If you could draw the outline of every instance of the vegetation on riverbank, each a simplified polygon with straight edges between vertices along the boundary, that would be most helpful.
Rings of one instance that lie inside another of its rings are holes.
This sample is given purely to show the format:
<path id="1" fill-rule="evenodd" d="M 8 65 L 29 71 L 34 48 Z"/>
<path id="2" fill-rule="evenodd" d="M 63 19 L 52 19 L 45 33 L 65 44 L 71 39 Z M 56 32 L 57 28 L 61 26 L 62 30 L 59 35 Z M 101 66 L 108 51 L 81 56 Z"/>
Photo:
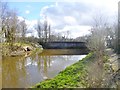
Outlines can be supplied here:
<path id="1" fill-rule="evenodd" d="M 9 45 L 9 43 L 2 43 L 0 44 L 2 47 L 2 55 L 3 57 L 8 56 L 16 56 L 27 55 L 25 54 L 29 52 L 29 54 L 32 54 L 36 52 L 41 52 L 43 48 L 42 47 L 42 46 L 36 43 L 37 44 L 33 43 L 27 43 L 23 42 L 25 43 L 20 42 L 19 43 L 15 43 L 14 42 L 13 47 L 12 51 Z"/>
<path id="2" fill-rule="evenodd" d="M 82 88 L 84 87 L 88 87 L 88 85 L 85 80 L 87 79 L 85 79 L 87 76 L 86 64 L 90 61 L 91 58 L 92 60 L 93 53 L 89 53 L 86 57 L 74 64 L 68 67 L 63 71 L 62 71 L 54 78 L 49 80 L 45 80 L 45 81 L 39 83 L 32 88 L 73 88 L 78 87 Z"/>
<path id="3" fill-rule="evenodd" d="M 74 64 L 68 67 L 64 70 L 60 72 L 57 76 L 51 79 L 48 79 L 39 83 L 32 87 L 33 88 L 117 88 L 118 86 L 118 79 L 115 78 L 118 78 L 119 74 L 118 75 L 118 70 L 114 72 L 109 61 L 109 59 L 111 59 L 109 55 L 110 54 L 105 54 L 103 58 L 103 64 L 102 68 L 101 66 L 96 59 L 98 58 L 96 57 L 95 53 L 89 53 L 86 57 Z"/>

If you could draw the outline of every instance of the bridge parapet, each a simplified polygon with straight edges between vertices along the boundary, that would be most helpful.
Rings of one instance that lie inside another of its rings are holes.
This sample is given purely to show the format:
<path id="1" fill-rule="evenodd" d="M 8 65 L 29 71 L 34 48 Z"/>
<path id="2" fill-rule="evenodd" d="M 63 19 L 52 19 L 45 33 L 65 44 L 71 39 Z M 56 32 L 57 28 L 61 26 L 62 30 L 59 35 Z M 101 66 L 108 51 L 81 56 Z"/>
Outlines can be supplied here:
<path id="1" fill-rule="evenodd" d="M 40 44 L 44 47 L 42 48 L 49 49 L 83 49 L 87 48 L 86 43 L 84 42 L 40 42 Z"/>

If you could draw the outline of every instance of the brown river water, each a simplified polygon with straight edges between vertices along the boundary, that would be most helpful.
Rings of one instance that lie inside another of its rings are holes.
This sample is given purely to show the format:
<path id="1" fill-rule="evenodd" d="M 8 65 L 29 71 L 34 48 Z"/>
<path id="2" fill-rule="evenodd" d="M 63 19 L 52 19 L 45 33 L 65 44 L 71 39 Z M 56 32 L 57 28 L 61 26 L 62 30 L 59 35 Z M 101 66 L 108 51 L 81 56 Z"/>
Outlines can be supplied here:
<path id="1" fill-rule="evenodd" d="M 43 52 L 42 53 L 36 54 L 26 57 L 21 56 L 13 57 L 6 57 L 2 59 L 2 88 L 27 88 L 32 86 L 46 79 L 52 78 L 56 76 L 59 72 L 65 69 L 66 67 L 71 65 L 85 57 L 87 55 L 77 55 L 73 54 L 68 55 L 68 54 L 72 52 L 72 50 L 64 50 L 66 49 L 61 50 L 57 49 L 58 50 L 54 50 L 50 49 L 52 50 L 43 50 Z M 64 53 L 67 53 L 67 55 L 66 54 Z"/>

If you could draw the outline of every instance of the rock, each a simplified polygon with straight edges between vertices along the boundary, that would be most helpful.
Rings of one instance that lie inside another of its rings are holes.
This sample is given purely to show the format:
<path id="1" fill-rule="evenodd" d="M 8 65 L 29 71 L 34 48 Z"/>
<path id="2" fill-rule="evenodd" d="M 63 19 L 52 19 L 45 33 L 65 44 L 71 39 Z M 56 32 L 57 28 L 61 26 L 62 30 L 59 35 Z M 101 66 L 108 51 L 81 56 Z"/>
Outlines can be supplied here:
<path id="1" fill-rule="evenodd" d="M 15 51 L 10 54 L 10 55 L 14 57 L 15 56 L 19 56 L 24 55 L 24 51 Z"/>
<path id="2" fill-rule="evenodd" d="M 42 48 L 42 45 L 38 45 L 38 48 Z"/>
<path id="3" fill-rule="evenodd" d="M 45 76 L 42 78 L 45 79 L 45 80 L 49 78 Z"/>
<path id="4" fill-rule="evenodd" d="M 25 55 L 25 57 L 27 57 L 31 55 L 31 53 L 30 52 L 26 52 Z"/>
<path id="5" fill-rule="evenodd" d="M 31 45 L 34 47 L 38 48 L 42 48 L 42 45 L 40 45 L 37 43 L 32 43 Z"/>
<path id="6" fill-rule="evenodd" d="M 37 44 L 35 44 L 35 47 L 38 48 L 42 48 L 42 46 Z"/>
<path id="7" fill-rule="evenodd" d="M 119 69 L 118 62 L 117 61 L 112 64 L 112 68 L 115 72 L 116 71 Z"/>

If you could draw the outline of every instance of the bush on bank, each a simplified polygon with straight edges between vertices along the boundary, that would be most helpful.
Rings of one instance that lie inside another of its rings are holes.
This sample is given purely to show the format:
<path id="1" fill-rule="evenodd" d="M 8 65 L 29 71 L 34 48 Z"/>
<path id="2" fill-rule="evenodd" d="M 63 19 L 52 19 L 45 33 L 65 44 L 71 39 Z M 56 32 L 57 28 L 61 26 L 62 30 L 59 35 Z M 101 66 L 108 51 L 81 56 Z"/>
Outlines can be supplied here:
<path id="1" fill-rule="evenodd" d="M 68 67 L 64 70 L 60 72 L 57 76 L 52 79 L 48 80 L 46 80 L 37 84 L 34 86 L 32 87 L 35 88 L 71 88 L 78 87 L 82 88 L 84 87 L 88 87 L 88 85 L 85 80 L 86 76 L 87 76 L 87 72 L 86 67 L 85 69 L 87 63 L 88 63 L 90 59 L 93 55 L 93 53 L 89 53 L 86 57 L 74 64 Z"/>

